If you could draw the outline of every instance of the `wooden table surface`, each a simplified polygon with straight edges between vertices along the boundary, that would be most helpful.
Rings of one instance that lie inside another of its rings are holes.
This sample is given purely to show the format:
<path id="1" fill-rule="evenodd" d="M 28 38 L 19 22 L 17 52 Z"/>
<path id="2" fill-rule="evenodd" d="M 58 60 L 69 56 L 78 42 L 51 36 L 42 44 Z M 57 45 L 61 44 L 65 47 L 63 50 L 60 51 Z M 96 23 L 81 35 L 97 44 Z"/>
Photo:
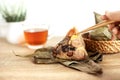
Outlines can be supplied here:
<path id="1" fill-rule="evenodd" d="M 99 63 L 103 69 L 103 74 L 101 75 L 96 76 L 96 75 L 89 74 L 72 69 L 71 69 L 59 64 L 34 64 L 31 60 L 27 58 L 23 58 L 15 56 L 13 53 L 13 51 L 17 54 L 23 55 L 30 54 L 34 52 L 35 51 L 27 48 L 27 47 L 20 45 L 16 45 L 10 44 L 4 39 L 0 39 L 0 80 L 120 80 L 120 55 L 119 53 L 115 54 L 104 55 L 103 60 L 101 63 Z M 47 45 L 55 45 L 61 38 L 54 37 L 48 41 Z"/>

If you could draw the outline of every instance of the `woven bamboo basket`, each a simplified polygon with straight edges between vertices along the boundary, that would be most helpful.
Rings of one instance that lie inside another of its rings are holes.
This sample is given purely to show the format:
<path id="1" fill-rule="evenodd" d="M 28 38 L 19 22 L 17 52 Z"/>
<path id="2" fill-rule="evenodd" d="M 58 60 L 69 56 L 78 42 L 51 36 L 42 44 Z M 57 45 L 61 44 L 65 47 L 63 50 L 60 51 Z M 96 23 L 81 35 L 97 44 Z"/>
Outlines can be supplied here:
<path id="1" fill-rule="evenodd" d="M 86 49 L 90 51 L 93 51 L 101 53 L 119 53 L 120 51 L 120 40 L 114 41 L 97 41 L 89 39 L 84 36 L 83 37 L 84 41 L 86 45 Z"/>

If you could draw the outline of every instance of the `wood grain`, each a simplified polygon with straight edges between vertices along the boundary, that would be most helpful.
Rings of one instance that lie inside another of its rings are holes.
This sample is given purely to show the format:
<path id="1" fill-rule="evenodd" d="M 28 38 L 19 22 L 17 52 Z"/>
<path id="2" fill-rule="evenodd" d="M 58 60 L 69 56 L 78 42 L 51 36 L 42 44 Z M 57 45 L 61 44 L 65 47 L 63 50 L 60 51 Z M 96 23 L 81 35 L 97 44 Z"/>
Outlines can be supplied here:
<path id="1" fill-rule="evenodd" d="M 104 55 L 104 58 L 102 62 L 100 63 L 99 63 L 103 69 L 103 74 L 101 75 L 93 75 L 78 71 L 71 69 L 59 64 L 34 64 L 30 59 L 18 57 L 13 54 L 12 52 L 13 50 L 18 54 L 22 55 L 31 54 L 35 51 L 30 49 L 22 45 L 13 45 L 6 42 L 5 39 L 0 39 L 0 80 L 120 80 L 120 55 L 119 53 L 117 54 Z M 58 37 L 54 37 L 48 41 L 47 46 L 54 45 L 60 40 L 62 39 Z"/>

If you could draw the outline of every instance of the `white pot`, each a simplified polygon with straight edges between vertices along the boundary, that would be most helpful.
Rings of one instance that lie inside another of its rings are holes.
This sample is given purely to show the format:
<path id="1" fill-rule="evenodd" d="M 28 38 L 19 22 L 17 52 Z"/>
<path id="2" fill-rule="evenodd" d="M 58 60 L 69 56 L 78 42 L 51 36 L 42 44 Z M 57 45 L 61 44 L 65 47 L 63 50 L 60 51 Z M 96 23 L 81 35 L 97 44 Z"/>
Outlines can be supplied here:
<path id="1" fill-rule="evenodd" d="M 24 38 L 23 31 L 23 22 L 10 22 L 12 23 L 7 23 L 9 24 L 8 27 L 9 28 L 7 34 L 6 38 L 8 42 L 14 44 L 18 44 L 22 42 L 20 41 Z"/>

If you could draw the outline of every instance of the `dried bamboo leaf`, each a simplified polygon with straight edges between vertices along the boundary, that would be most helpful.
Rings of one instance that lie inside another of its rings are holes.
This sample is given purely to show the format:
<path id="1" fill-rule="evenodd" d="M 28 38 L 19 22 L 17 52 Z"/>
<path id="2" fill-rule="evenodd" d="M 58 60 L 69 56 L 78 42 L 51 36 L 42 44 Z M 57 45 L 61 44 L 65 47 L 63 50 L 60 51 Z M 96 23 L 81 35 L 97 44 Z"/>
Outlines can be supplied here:
<path id="1" fill-rule="evenodd" d="M 33 62 L 36 64 L 47 64 L 56 63 L 58 62 L 52 59 L 47 59 L 35 58 L 34 56 Z"/>
<path id="2" fill-rule="evenodd" d="M 111 40 L 112 36 L 111 32 L 108 30 L 107 25 L 106 26 L 95 29 L 90 32 L 91 39 L 95 40 L 99 40 L 97 41 L 102 40 Z M 101 15 L 95 12 L 94 11 L 95 19 L 96 24 L 102 21 L 102 19 L 100 17 Z"/>
<path id="3" fill-rule="evenodd" d="M 80 71 L 92 74 L 101 74 L 102 73 L 102 69 L 99 65 L 92 61 L 93 60 L 87 59 L 89 60 L 75 61 L 70 61 L 62 62 L 60 63 L 66 66 Z"/>
<path id="4" fill-rule="evenodd" d="M 95 22 L 96 24 L 104 20 L 101 19 L 101 14 L 100 14 L 96 12 L 94 12 Z"/>
<path id="5" fill-rule="evenodd" d="M 52 47 L 46 47 L 48 48 L 43 48 L 37 49 L 34 53 L 34 57 L 37 58 L 46 58 L 44 59 L 48 58 L 52 58 Z"/>
<path id="6" fill-rule="evenodd" d="M 103 54 L 101 54 L 97 52 L 92 52 L 88 51 L 88 55 L 90 59 L 97 63 L 101 62 L 103 58 Z"/>
<path id="7" fill-rule="evenodd" d="M 111 33 L 108 29 L 109 28 L 105 27 L 103 32 L 106 37 L 110 40 L 112 38 L 112 34 Z"/>
<path id="8" fill-rule="evenodd" d="M 103 54 L 96 53 L 88 52 L 88 54 L 90 58 L 88 58 L 85 60 L 81 60 L 77 61 L 69 60 L 61 59 L 54 57 L 53 56 L 51 50 L 52 52 L 52 47 L 50 48 L 51 47 L 47 48 L 37 49 L 34 54 L 35 54 L 33 57 L 33 62 L 37 64 L 47 64 L 56 63 L 60 63 L 65 66 L 73 69 L 88 73 L 95 74 L 101 74 L 102 73 L 102 69 L 99 64 L 95 63 L 96 62 L 100 62 L 102 60 L 102 56 L 101 55 Z"/>

